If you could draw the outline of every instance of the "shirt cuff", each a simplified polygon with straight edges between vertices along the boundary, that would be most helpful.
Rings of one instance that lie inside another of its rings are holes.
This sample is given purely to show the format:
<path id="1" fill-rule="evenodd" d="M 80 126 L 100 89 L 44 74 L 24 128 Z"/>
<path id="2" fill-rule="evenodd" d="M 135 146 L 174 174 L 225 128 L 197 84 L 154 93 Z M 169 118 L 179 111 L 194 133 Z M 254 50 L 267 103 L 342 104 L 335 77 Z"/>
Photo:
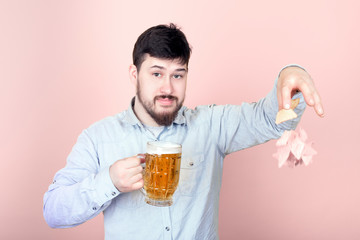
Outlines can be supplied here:
<path id="1" fill-rule="evenodd" d="M 297 64 L 289 64 L 285 66 L 280 70 L 280 71 L 278 75 L 278 78 L 280 76 L 281 72 L 285 69 L 289 67 L 296 67 L 300 68 L 306 72 L 307 72 L 305 68 Z"/>
<path id="2" fill-rule="evenodd" d="M 97 197 L 97 201 L 100 206 L 107 202 L 107 201 L 111 200 L 119 195 L 120 193 L 114 185 L 111 179 L 109 171 L 110 166 L 106 167 L 99 172 L 95 177 L 95 189 Z"/>

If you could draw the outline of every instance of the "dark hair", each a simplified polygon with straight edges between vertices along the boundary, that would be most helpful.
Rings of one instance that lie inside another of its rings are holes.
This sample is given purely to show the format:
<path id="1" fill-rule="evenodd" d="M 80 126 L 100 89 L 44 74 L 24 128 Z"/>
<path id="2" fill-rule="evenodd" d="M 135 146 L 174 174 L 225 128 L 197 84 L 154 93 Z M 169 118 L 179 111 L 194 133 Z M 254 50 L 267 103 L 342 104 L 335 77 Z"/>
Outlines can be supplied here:
<path id="1" fill-rule="evenodd" d="M 159 25 L 152 27 L 148 29 L 143 33 L 139 36 L 134 46 L 133 53 L 133 63 L 139 71 L 144 59 L 146 53 L 153 57 L 167 59 L 179 59 L 181 64 L 188 64 L 191 52 L 191 50 L 185 35 L 175 24 L 171 23 L 170 25 Z"/>

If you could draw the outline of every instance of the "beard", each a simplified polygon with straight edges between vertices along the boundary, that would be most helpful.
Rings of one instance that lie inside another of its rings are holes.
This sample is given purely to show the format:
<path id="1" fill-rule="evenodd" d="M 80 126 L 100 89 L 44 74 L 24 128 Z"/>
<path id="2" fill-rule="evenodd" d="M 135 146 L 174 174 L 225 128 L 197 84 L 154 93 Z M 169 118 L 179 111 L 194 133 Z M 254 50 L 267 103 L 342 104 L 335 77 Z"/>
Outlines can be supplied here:
<path id="1" fill-rule="evenodd" d="M 183 104 L 183 100 L 179 103 L 177 97 L 170 95 L 161 95 L 154 97 L 153 101 L 146 101 L 142 96 L 139 83 L 138 81 L 136 96 L 138 97 L 139 101 L 142 105 L 146 111 L 158 125 L 163 126 L 170 126 L 175 119 L 177 115 Z M 170 112 L 166 111 L 160 112 L 156 112 L 155 109 L 156 100 L 161 98 L 167 98 L 171 100 L 174 100 L 176 105 L 174 110 Z"/>

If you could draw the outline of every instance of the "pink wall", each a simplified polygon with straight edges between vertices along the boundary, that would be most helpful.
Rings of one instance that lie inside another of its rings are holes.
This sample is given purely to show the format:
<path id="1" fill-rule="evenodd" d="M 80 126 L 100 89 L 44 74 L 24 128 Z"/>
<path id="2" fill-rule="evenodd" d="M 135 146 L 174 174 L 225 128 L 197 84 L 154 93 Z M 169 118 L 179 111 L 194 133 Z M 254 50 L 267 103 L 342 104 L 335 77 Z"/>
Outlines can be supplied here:
<path id="1" fill-rule="evenodd" d="M 233 0 L 223 1 L 159 1 L 89 1 L 14 0 L 0 2 L 0 105 L 1 109 L 0 138 L 2 162 L 0 170 L 1 207 L 0 216 L 0 239 L 103 239 L 102 215 L 74 229 L 56 230 L 48 228 L 42 216 L 42 198 L 56 171 L 64 166 L 66 158 L 81 131 L 92 123 L 127 108 L 134 90 L 128 79 L 128 67 L 131 62 L 132 47 L 138 35 L 148 27 L 161 23 L 175 22 L 182 27 L 193 47 L 186 104 L 191 107 L 201 104 L 239 104 L 243 101 L 255 101 L 269 91 L 281 67 L 289 63 L 300 63 L 311 73 L 322 96 L 326 113 L 325 119 L 319 119 L 311 109 L 307 110 L 300 125 L 307 131 L 318 153 L 311 166 L 292 169 L 278 169 L 276 160 L 271 157 L 275 150 L 275 141 L 231 155 L 226 159 L 220 205 L 220 238 L 225 239 L 274 239 L 281 240 L 328 239 L 360 239 L 360 161 L 357 152 L 359 148 L 360 120 L 358 109 L 360 38 L 360 4 L 356 0 L 250 1 Z"/>

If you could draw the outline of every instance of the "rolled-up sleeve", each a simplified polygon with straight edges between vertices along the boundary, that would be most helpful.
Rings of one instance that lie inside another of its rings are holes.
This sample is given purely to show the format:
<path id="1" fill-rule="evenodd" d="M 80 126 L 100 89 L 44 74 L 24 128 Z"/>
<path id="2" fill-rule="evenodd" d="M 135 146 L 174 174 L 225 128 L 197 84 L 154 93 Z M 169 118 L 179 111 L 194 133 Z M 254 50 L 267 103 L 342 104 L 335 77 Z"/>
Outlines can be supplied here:
<path id="1" fill-rule="evenodd" d="M 109 173 L 109 166 L 100 167 L 96 151 L 96 146 L 91 139 L 85 130 L 79 137 L 68 158 L 66 166 L 56 173 L 53 182 L 44 196 L 43 214 L 46 221 L 50 227 L 57 228 L 63 228 L 76 226 L 96 216 L 110 205 L 112 199 L 120 194 L 112 182 Z"/>
<path id="2" fill-rule="evenodd" d="M 296 93 L 292 99 L 300 98 L 300 102 L 295 111 L 298 116 L 297 118 L 287 121 L 278 125 L 275 123 L 276 115 L 278 111 L 277 88 L 276 89 L 277 79 L 272 89 L 268 95 L 257 102 L 249 103 L 244 103 L 240 105 L 235 105 L 211 106 L 211 125 L 213 137 L 219 146 L 219 148 L 225 155 L 237 151 L 263 143 L 264 143 L 270 140 L 279 138 L 285 130 L 295 129 L 298 124 L 306 106 L 301 92 Z"/>

